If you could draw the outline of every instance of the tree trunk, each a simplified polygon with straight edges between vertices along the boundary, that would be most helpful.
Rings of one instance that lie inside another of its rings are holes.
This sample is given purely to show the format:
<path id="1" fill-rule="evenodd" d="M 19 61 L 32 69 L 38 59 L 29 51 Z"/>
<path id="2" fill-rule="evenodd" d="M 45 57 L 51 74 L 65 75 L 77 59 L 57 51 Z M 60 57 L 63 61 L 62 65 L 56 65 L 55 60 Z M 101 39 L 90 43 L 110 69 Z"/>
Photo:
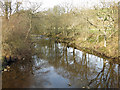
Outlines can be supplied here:
<path id="1" fill-rule="evenodd" d="M 25 39 L 24 43 L 26 41 L 32 28 L 32 16 L 30 14 L 30 26 L 25 38 Z"/>
<path id="2" fill-rule="evenodd" d="M 106 47 L 106 39 L 107 41 L 106 33 L 106 29 L 104 32 L 104 47 Z"/>
<path id="3" fill-rule="evenodd" d="M 5 2 L 5 18 L 8 19 L 8 2 Z"/>
<path id="4" fill-rule="evenodd" d="M 21 2 L 17 2 L 16 7 L 16 12 L 20 11 L 19 10 L 19 9 Z"/>
<path id="5" fill-rule="evenodd" d="M 11 17 L 12 11 L 11 2 L 9 2 L 9 3 L 10 15 Z"/>

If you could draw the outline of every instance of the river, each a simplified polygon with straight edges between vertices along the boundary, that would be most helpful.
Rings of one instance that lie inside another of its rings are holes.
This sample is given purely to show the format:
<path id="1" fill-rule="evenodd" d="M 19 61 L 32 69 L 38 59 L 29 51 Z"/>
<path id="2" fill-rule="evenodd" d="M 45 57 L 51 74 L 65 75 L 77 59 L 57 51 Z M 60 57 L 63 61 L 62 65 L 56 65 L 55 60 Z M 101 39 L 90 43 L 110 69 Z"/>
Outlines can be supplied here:
<path id="1" fill-rule="evenodd" d="M 41 37 L 36 37 L 35 39 L 34 37 L 35 43 L 35 51 L 33 56 L 31 56 L 31 59 L 27 59 L 22 61 L 15 61 L 17 62 L 11 64 L 9 71 L 5 72 L 2 73 L 2 80 L 3 78 L 2 84 L 3 88 L 117 88 L 118 82 L 118 64 L 114 63 L 109 60 L 104 59 L 91 54 L 86 53 L 71 47 L 66 47 L 68 46 L 64 43 L 56 43 L 54 39 L 47 38 Z"/>

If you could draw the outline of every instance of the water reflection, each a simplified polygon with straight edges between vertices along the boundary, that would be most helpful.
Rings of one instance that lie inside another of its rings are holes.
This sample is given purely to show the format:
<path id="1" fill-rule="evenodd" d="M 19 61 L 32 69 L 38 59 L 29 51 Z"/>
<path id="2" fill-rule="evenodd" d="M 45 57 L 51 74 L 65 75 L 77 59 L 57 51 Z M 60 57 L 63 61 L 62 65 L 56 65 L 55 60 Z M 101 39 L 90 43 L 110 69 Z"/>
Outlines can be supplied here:
<path id="1" fill-rule="evenodd" d="M 38 38 L 40 39 L 35 39 L 35 55 L 33 56 L 33 60 L 28 63 L 29 62 L 23 62 L 20 64 L 13 64 L 11 68 L 13 70 L 12 71 L 8 73 L 6 72 L 3 73 L 3 87 L 31 87 L 38 88 L 42 87 L 47 88 L 67 88 L 65 87 L 74 88 L 81 88 L 83 87 L 90 88 L 88 87 L 93 88 L 117 88 L 118 82 L 118 66 L 117 64 L 98 57 L 90 54 L 85 53 L 74 48 L 68 47 L 67 48 L 67 44 L 61 43 L 56 43 L 55 40 L 46 38 L 48 39 Z M 10 83 L 12 83 L 17 83 L 14 85 Z M 69 82 L 72 85 L 68 85 Z"/>
<path id="2" fill-rule="evenodd" d="M 118 83 L 118 65 L 112 62 L 110 62 L 102 58 L 100 58 L 96 56 L 82 52 L 74 48 L 69 47 L 69 49 L 66 44 L 55 43 L 55 41 L 50 39 L 51 40 L 46 40 L 46 43 L 40 43 L 42 42 L 42 38 L 37 44 L 38 44 L 38 48 L 43 48 L 43 50 L 41 50 L 39 49 L 41 54 L 38 53 L 37 56 L 41 58 L 39 59 L 43 59 L 47 61 L 48 61 L 49 64 L 55 68 L 57 73 L 58 73 L 64 77 L 70 80 L 71 84 L 73 84 L 74 87 L 87 87 L 102 88 L 100 87 L 104 88 L 113 87 L 111 88 L 117 87 Z"/>

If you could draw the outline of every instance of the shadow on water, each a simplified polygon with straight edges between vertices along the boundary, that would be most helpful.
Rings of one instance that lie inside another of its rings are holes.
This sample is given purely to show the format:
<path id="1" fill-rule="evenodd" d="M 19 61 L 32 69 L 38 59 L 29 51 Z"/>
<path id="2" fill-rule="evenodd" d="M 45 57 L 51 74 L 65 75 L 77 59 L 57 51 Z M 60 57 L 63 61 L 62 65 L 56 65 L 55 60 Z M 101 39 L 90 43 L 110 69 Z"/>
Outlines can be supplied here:
<path id="1" fill-rule="evenodd" d="M 19 61 L 17 63 L 13 63 L 9 72 L 3 72 L 3 89 L 4 87 L 9 88 L 13 88 L 17 87 L 22 88 L 28 87 L 27 88 L 67 88 L 80 88 L 84 87 L 89 88 L 117 88 L 118 82 L 118 64 L 114 63 L 99 57 L 89 54 L 83 52 L 74 48 L 69 47 L 68 48 L 66 44 L 62 43 L 56 43 L 55 40 L 47 38 L 42 38 L 42 39 L 37 37 L 37 40 L 35 37 L 35 53 L 31 60 Z"/>

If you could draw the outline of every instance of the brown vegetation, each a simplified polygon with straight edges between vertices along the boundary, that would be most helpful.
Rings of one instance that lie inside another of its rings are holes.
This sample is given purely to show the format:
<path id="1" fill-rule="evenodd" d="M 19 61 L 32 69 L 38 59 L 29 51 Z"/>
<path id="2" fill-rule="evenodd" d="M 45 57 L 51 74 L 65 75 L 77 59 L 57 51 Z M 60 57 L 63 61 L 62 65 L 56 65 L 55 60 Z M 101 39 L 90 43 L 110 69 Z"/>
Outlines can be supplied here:
<path id="1" fill-rule="evenodd" d="M 3 56 L 6 56 L 8 59 L 11 55 L 12 58 L 17 58 L 19 59 L 31 57 L 33 51 L 32 47 L 33 49 L 32 45 L 33 47 L 30 36 L 27 36 L 27 40 L 26 41 L 26 36 L 28 31 L 30 27 L 30 23 L 29 14 L 32 12 L 28 11 L 21 11 L 18 13 L 13 14 L 9 20 L 3 19 L 2 35 L 3 47 Z"/>
<path id="2" fill-rule="evenodd" d="M 16 3 L 15 8 L 15 13 L 11 14 L 11 3 L 3 3 L 5 4 L 4 11 L 5 13 L 3 17 L 3 29 L 2 27 L 3 35 L 3 56 L 7 56 L 18 57 L 22 58 L 27 56 L 31 56 L 32 49 L 31 38 L 31 34 L 46 35 L 50 36 L 55 37 L 60 40 L 64 40 L 66 42 L 72 43 L 80 47 L 84 47 L 95 50 L 106 55 L 106 56 L 113 57 L 118 57 L 118 14 L 117 16 L 118 11 L 118 7 L 117 3 L 113 2 L 110 3 L 102 2 L 102 7 L 99 7 L 99 4 L 98 6 L 91 9 L 81 9 L 73 7 L 71 4 L 65 3 L 63 5 L 59 6 L 58 5 L 45 11 L 41 11 L 37 12 L 36 11 L 41 5 L 36 6 L 35 10 L 29 9 L 31 10 L 20 10 L 19 8 L 22 3 Z"/>

